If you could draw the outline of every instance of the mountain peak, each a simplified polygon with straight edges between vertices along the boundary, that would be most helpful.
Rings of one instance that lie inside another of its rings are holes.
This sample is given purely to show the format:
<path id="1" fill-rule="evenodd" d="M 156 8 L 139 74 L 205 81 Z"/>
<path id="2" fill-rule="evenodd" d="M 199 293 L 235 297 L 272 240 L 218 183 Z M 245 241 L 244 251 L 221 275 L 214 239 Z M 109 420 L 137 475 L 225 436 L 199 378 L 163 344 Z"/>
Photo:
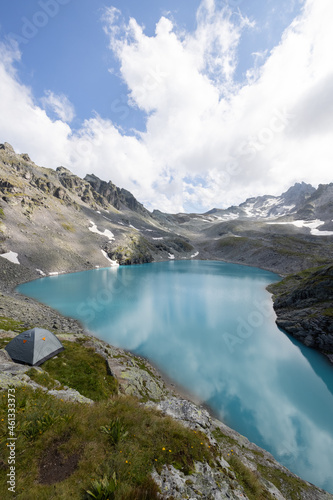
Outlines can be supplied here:
<path id="1" fill-rule="evenodd" d="M 10 143 L 5 142 L 1 144 L 0 145 L 0 149 L 4 150 L 11 153 L 15 154 L 14 148 L 9 144 Z"/>
<path id="2" fill-rule="evenodd" d="M 286 192 L 282 193 L 281 197 L 285 197 L 291 195 L 295 196 L 296 195 L 303 194 L 307 196 L 309 196 L 315 192 L 317 190 L 310 184 L 306 183 L 303 181 L 301 182 L 297 182 L 286 191 Z"/>

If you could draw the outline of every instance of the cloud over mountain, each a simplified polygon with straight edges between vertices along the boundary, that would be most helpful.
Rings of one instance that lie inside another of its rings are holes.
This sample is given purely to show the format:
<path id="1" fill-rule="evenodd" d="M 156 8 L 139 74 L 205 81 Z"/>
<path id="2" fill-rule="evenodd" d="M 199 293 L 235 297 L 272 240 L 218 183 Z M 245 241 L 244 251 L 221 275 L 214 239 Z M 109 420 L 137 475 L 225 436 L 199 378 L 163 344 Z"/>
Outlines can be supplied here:
<path id="1" fill-rule="evenodd" d="M 212 0 L 203 0 L 197 12 L 197 27 L 192 33 L 179 28 L 174 21 L 164 16 L 157 23 L 155 33 L 148 36 L 135 19 L 125 20 L 119 10 L 111 8 L 105 12 L 104 23 L 111 49 L 118 59 L 120 76 L 128 88 L 128 102 L 119 107 L 120 113 L 135 107 L 145 115 L 146 129 L 142 132 L 125 133 L 117 124 L 96 114 L 74 130 L 67 124 L 74 118 L 74 110 L 67 98 L 49 89 L 44 102 L 46 111 L 40 107 L 31 90 L 20 81 L 15 70 L 20 53 L 2 44 L 0 68 L 0 136 L 23 152 L 27 150 L 38 163 L 53 167 L 63 164 L 81 175 L 92 172 L 130 190 L 148 207 L 171 211 L 186 209 L 206 210 L 215 206 L 221 207 L 240 202 L 248 196 L 266 193 L 278 194 L 296 181 L 302 180 L 315 184 L 331 181 L 332 150 L 330 137 L 333 131 L 331 90 L 333 63 L 328 48 L 333 45 L 333 33 L 330 20 L 333 16 L 333 4 L 328 0 L 305 2 L 301 13 L 284 32 L 278 45 L 269 53 L 256 54 L 253 65 L 242 80 L 236 78 L 239 43 L 245 33 L 259 28 L 240 11 L 232 13 L 226 3 L 218 4 Z M 57 119 L 47 114 L 50 105 L 58 115 Z"/>

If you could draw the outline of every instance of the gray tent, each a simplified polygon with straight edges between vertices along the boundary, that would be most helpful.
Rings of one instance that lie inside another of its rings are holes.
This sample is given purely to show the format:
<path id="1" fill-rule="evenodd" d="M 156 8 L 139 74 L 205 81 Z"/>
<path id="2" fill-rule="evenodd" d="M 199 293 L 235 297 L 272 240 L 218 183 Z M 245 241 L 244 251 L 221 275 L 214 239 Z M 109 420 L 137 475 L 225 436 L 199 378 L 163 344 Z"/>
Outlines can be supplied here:
<path id="1" fill-rule="evenodd" d="M 54 334 L 47 330 L 39 328 L 34 328 L 20 334 L 10 341 L 5 348 L 12 359 L 14 361 L 21 363 L 37 366 L 65 349 L 59 340 Z"/>

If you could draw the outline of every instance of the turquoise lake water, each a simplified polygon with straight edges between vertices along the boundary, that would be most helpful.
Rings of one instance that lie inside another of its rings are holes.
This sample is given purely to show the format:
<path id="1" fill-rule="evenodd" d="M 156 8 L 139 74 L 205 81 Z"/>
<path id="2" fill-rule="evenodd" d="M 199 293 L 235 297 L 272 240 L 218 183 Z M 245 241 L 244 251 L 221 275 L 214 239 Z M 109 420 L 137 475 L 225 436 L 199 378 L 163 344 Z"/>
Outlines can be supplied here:
<path id="1" fill-rule="evenodd" d="M 134 266 L 102 269 L 44 278 L 20 286 L 19 291 L 51 306 L 64 314 L 81 320 L 92 333 L 116 346 L 128 349 L 149 359 L 177 383 L 196 395 L 202 403 L 206 403 L 221 420 L 273 454 L 279 461 L 299 476 L 333 493 L 333 367 L 324 356 L 302 345 L 277 328 L 270 294 L 264 289 L 268 284 L 279 280 L 278 275 L 255 268 L 212 261 L 172 261 Z"/>

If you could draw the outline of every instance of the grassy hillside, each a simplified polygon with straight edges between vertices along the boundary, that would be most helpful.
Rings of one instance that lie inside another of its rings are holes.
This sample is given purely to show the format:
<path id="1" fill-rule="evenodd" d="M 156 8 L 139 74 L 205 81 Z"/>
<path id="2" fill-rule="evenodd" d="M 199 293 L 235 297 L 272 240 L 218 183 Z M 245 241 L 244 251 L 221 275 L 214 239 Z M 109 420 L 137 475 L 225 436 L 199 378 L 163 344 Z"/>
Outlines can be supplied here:
<path id="1" fill-rule="evenodd" d="M 8 493 L 6 481 L 8 449 L 7 410 L 7 389 L 0 392 L 1 443 L 0 448 L 0 498 L 14 498 L 22 500 L 79 499 L 152 500 L 160 498 L 158 482 L 163 476 L 168 486 L 174 470 L 183 480 L 173 492 L 165 493 L 163 498 L 190 498 L 194 491 L 202 496 L 218 489 L 228 493 L 228 498 L 247 498 L 251 500 L 273 500 L 272 491 L 282 491 L 285 499 L 308 498 L 331 498 L 298 478 L 274 461 L 271 456 L 219 422 L 202 423 L 202 410 L 195 409 L 198 419 L 191 424 L 173 419 L 153 406 L 141 403 L 146 399 L 125 395 L 121 385 L 107 368 L 106 358 L 97 352 L 100 342 L 93 348 L 91 339 L 82 336 L 72 337 L 70 341 L 64 341 L 65 351 L 37 368 L 27 367 L 21 378 L 12 377 L 16 403 L 16 494 Z M 149 369 L 148 364 L 129 354 L 117 354 L 115 350 L 113 356 L 115 362 L 141 365 L 143 372 L 154 378 L 153 368 Z M 88 399 L 84 403 L 65 400 L 62 396 L 71 386 Z M 2 335 L 1 348 L 11 339 Z M 0 387 L 4 387 L 4 372 L 0 372 Z M 178 404 L 181 408 L 185 400 L 179 400 Z"/>

